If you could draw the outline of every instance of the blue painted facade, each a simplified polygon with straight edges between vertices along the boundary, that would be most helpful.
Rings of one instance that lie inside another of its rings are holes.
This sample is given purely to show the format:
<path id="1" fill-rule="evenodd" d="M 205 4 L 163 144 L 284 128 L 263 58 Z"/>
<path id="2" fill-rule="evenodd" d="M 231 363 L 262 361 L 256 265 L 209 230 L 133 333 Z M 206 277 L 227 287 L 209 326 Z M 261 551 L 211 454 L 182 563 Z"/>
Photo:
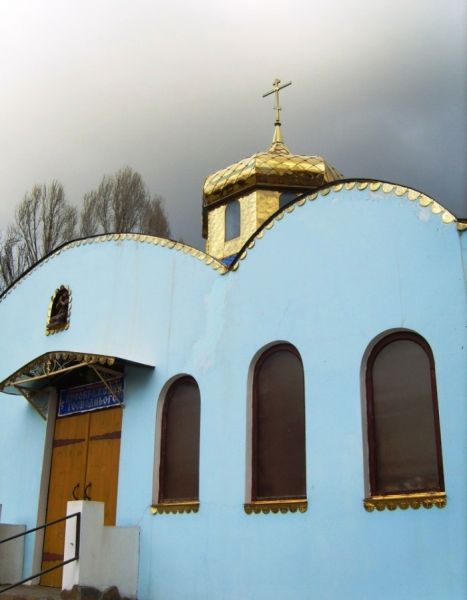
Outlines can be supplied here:
<path id="1" fill-rule="evenodd" d="M 0 307 L 1 354 L 0 381 L 47 351 L 73 351 L 115 356 L 156 368 L 126 367 L 117 513 L 117 525 L 137 525 L 141 528 L 139 600 L 260 600 L 286 598 L 290 600 L 381 599 L 464 599 L 467 595 L 467 489 L 465 441 L 467 437 L 466 233 L 458 230 L 456 222 L 446 223 L 433 210 L 396 193 L 353 188 L 336 191 L 331 185 L 331 191 L 288 212 L 259 238 L 236 269 L 223 274 L 187 253 L 133 239 L 96 238 L 84 244 L 67 246 L 36 267 L 3 297 Z M 367 351 L 383 333 L 402 329 L 415 331 L 429 342 L 435 359 L 445 481 L 448 500 L 446 508 L 365 512 L 362 501 L 365 496 L 365 432 L 363 375 Z M 307 513 L 244 514 L 248 480 L 248 408 L 252 363 L 259 350 L 276 341 L 291 342 L 301 354 L 305 375 L 306 411 Z M 180 374 L 191 374 L 199 384 L 201 398 L 200 471 L 200 511 L 196 514 L 152 515 L 156 420 L 161 393 L 169 380 Z M 46 424 L 22 397 L 0 394 L 1 439 L 0 462 L 0 499 L 3 521 L 36 526 Z M 49 336 L 44 333 L 50 295 L 62 284 L 70 287 L 73 299 L 69 330 Z M 32 567 L 32 543 L 26 551 L 25 573 Z"/>

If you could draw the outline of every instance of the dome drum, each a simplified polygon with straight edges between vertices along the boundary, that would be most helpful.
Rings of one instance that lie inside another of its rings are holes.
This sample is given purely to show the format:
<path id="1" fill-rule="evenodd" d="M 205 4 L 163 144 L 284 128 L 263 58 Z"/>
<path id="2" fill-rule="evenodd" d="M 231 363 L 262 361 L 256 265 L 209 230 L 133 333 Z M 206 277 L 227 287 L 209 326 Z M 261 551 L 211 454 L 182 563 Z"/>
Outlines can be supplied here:
<path id="1" fill-rule="evenodd" d="M 257 153 L 207 177 L 203 189 L 203 236 L 207 237 L 207 211 L 227 201 L 233 200 L 256 189 L 310 191 L 342 178 L 341 174 L 321 157 L 296 155 L 291 154 L 283 143 L 279 144 L 274 143 L 268 151 Z"/>

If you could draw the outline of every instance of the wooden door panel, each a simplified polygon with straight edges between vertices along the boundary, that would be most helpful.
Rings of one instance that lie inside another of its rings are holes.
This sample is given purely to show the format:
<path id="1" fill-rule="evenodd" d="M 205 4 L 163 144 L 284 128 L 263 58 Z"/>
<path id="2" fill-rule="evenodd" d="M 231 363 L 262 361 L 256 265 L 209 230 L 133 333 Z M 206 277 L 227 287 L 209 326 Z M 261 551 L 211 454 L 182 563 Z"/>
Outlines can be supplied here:
<path id="1" fill-rule="evenodd" d="M 122 412 L 121 407 L 57 419 L 55 427 L 46 522 L 65 516 L 67 501 L 75 499 L 88 499 L 105 502 L 104 517 L 104 525 L 115 525 Z M 65 522 L 47 528 L 44 540 L 42 569 L 47 569 L 63 561 Z M 62 569 L 58 569 L 41 577 L 41 585 L 61 587 Z"/>
<path id="2" fill-rule="evenodd" d="M 105 502 L 104 519 L 104 525 L 115 525 L 117 496 L 118 476 L 122 416 L 122 409 L 118 407 L 97 412 L 91 413 L 86 478 L 86 487 L 89 497 L 94 501 Z"/>
<path id="3" fill-rule="evenodd" d="M 84 414 L 65 418 L 57 419 L 55 427 L 48 499 L 46 523 L 60 518 L 66 515 L 66 509 L 67 501 L 73 500 L 73 490 L 77 499 L 82 499 L 84 488 L 89 426 L 89 414 Z M 44 540 L 42 570 L 47 569 L 63 561 L 65 521 L 46 529 Z M 41 585 L 61 586 L 62 569 L 50 573 L 41 577 Z"/>

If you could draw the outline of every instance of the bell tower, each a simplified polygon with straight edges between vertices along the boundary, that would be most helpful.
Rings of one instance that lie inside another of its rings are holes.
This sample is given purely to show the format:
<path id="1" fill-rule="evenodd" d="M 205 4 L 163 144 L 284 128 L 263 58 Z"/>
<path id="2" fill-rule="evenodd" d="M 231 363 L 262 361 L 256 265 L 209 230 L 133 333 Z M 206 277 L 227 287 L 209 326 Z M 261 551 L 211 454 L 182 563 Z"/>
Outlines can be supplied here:
<path id="1" fill-rule="evenodd" d="M 340 173 L 319 156 L 305 156 L 291 154 L 284 142 L 281 129 L 279 91 L 291 85 L 291 81 L 281 85 L 280 79 L 275 79 L 272 90 L 265 93 L 263 97 L 275 94 L 275 116 L 273 140 L 268 150 L 254 154 L 207 177 L 203 189 L 203 235 L 206 239 L 206 253 L 220 260 L 228 266 L 245 243 L 268 218 L 300 194 L 342 178 Z"/>

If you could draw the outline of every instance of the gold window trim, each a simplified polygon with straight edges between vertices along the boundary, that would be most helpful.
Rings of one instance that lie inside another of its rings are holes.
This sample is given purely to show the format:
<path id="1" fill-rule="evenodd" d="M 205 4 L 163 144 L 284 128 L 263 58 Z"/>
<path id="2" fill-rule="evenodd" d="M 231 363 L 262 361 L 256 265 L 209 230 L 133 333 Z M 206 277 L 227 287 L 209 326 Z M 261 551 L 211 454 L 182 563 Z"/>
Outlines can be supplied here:
<path id="1" fill-rule="evenodd" d="M 200 504 L 199 501 L 183 501 L 179 502 L 165 502 L 152 505 L 150 509 L 153 515 L 166 514 L 181 514 L 198 513 Z"/>
<path id="2" fill-rule="evenodd" d="M 276 500 L 254 501 L 244 504 L 244 510 L 246 514 L 268 514 L 272 512 L 273 514 L 290 512 L 294 513 L 298 512 L 303 513 L 307 511 L 308 505 L 308 501 L 305 499 L 279 499 L 281 500 Z"/>
<path id="3" fill-rule="evenodd" d="M 380 511 L 387 509 L 393 511 L 397 509 L 406 510 L 410 508 L 418 510 L 421 507 L 429 509 L 435 506 L 439 508 L 444 508 L 447 504 L 447 496 L 445 492 L 423 492 L 419 493 L 396 494 L 380 496 L 371 496 L 364 499 L 363 502 L 364 507 L 367 512 Z"/>
<path id="4" fill-rule="evenodd" d="M 72 303 L 72 295 L 71 290 L 69 286 L 62 285 L 58 288 L 57 288 L 51 297 L 48 308 L 46 327 L 46 331 L 45 332 L 47 336 L 69 329 L 70 323 L 70 319 Z M 51 323 L 52 311 L 54 302 L 57 296 L 62 289 L 68 290 L 68 296 L 67 317 L 66 322 L 55 325 Z"/>

